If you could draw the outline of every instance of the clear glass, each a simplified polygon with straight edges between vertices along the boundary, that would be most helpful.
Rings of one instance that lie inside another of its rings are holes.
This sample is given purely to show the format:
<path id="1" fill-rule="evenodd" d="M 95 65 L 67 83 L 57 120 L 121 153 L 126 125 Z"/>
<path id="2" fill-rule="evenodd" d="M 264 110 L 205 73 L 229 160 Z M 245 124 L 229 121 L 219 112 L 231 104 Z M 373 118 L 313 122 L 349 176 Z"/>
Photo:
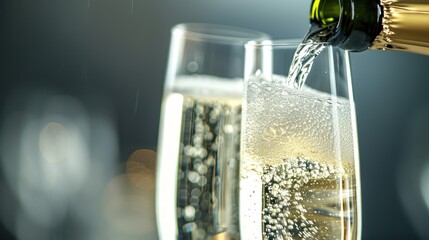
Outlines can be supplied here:
<path id="1" fill-rule="evenodd" d="M 177 25 L 173 28 L 161 117 L 158 152 L 156 204 L 158 232 L 161 239 L 210 239 L 214 238 L 231 239 L 238 239 L 238 194 L 241 106 L 243 83 L 245 43 L 251 40 L 269 39 L 265 34 L 250 30 L 227 26 L 194 23 Z"/>
<path id="2" fill-rule="evenodd" d="M 242 239 L 360 239 L 360 189 L 357 136 L 348 53 L 341 49 L 333 47 L 326 47 L 315 60 L 307 80 L 301 90 L 285 83 L 294 54 L 300 41 L 286 41 L 261 43 L 251 42 L 246 45 L 245 87 L 243 104 L 240 173 L 240 230 Z"/>

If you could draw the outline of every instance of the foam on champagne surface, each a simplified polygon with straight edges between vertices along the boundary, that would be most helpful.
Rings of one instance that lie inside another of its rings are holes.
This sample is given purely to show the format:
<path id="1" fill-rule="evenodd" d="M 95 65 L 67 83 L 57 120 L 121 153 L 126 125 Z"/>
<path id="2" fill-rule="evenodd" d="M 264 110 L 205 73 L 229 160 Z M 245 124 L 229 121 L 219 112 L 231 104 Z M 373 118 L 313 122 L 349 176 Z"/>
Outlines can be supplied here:
<path id="1" fill-rule="evenodd" d="M 354 158 L 350 106 L 349 102 L 346 98 L 336 97 L 308 88 L 298 90 L 284 84 L 257 78 L 259 79 L 250 79 L 247 85 L 245 108 L 246 119 L 243 128 L 243 132 L 246 137 L 243 141 L 243 154 L 244 164 L 257 167 L 263 164 L 274 165 L 287 158 L 305 157 L 329 164 L 337 164 L 333 161 L 353 164 Z"/>

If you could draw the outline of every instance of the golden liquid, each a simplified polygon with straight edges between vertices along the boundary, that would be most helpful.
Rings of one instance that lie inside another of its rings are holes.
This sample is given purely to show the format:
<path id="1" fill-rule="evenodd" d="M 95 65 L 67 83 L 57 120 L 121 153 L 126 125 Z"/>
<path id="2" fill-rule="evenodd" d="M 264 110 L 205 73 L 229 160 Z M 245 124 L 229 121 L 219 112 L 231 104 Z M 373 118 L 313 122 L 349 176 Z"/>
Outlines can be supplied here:
<path id="1" fill-rule="evenodd" d="M 331 95 L 307 88 L 299 90 L 279 84 L 251 78 L 246 85 L 246 100 L 243 104 L 245 117 L 242 128 L 242 135 L 240 175 L 240 233 L 243 239 L 262 239 L 267 240 L 282 239 L 293 240 L 304 239 L 349 240 L 360 239 L 359 187 L 357 158 L 355 140 L 353 136 L 353 122 L 350 102 L 346 99 L 339 97 L 332 99 Z"/>
<path id="2" fill-rule="evenodd" d="M 252 192 L 247 195 L 251 198 L 262 197 L 262 212 L 258 214 L 262 220 L 262 239 L 267 240 L 283 239 L 296 240 L 300 239 L 335 240 L 357 239 L 356 219 L 357 213 L 357 200 L 356 181 L 353 169 L 312 161 L 301 157 L 292 159 L 283 160 L 283 164 L 275 165 L 264 165 L 260 181 L 253 181 L 255 189 L 262 188 L 262 196 L 258 196 Z M 248 175 L 253 173 L 247 171 Z M 245 182 L 250 185 L 250 181 Z"/>
<path id="3" fill-rule="evenodd" d="M 242 79 L 222 79 L 211 76 L 196 76 L 183 76 L 176 79 L 173 91 L 166 93 L 162 108 L 158 149 L 157 176 L 157 198 L 156 202 L 158 231 L 161 239 L 205 240 L 218 239 L 239 239 L 238 230 L 238 166 L 240 146 Z"/>
<path id="4" fill-rule="evenodd" d="M 384 14 L 382 22 L 383 26 L 382 32 L 377 36 L 370 49 L 385 50 L 396 50 L 429 55 L 429 1 L 425 0 L 380 0 L 384 8 Z"/>

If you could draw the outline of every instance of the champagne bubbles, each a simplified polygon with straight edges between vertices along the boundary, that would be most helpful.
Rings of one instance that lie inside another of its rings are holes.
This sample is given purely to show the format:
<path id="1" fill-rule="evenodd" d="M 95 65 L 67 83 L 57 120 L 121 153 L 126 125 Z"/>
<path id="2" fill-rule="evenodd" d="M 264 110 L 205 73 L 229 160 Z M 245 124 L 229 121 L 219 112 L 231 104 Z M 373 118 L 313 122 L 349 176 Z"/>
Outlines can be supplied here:
<path id="1" fill-rule="evenodd" d="M 192 206 L 186 206 L 183 211 L 183 215 L 185 220 L 190 221 L 194 220 L 195 216 L 195 212 L 196 212 L 194 207 Z"/>
<path id="2" fill-rule="evenodd" d="M 288 84 L 288 80 L 277 76 L 273 79 L 255 78 L 248 81 L 244 107 L 246 116 L 242 128 L 243 140 L 242 145 L 240 209 L 243 239 L 262 239 L 266 240 L 285 239 L 289 240 L 300 239 L 334 240 L 345 239 L 353 235 L 356 228 L 355 218 L 357 214 L 355 207 L 357 199 L 356 181 L 354 173 L 354 161 L 355 157 L 352 133 L 351 104 L 347 99 L 327 94 L 305 86 L 300 86 L 300 82 Z M 260 222 L 250 220 L 259 218 Z"/>
<path id="3" fill-rule="evenodd" d="M 297 239 L 324 239 L 320 237 L 334 236 L 340 232 L 341 228 L 338 227 L 340 223 L 339 219 L 334 218 L 329 219 L 330 216 L 338 216 L 337 212 L 341 212 L 341 203 L 336 196 L 340 195 L 341 185 L 341 171 L 336 167 L 300 158 L 288 159 L 282 164 L 274 166 L 268 165 L 263 167 L 264 171 L 262 176 L 263 180 L 264 198 L 264 204 L 262 212 L 263 226 L 263 233 L 264 239 L 280 239 L 284 238 Z M 325 210 L 323 213 L 319 209 Z M 266 176 L 272 176 L 267 179 Z M 320 221 L 325 218 L 326 220 Z"/>
<path id="4" fill-rule="evenodd" d="M 182 132 L 181 143 L 182 149 L 179 155 L 178 181 L 177 185 L 178 191 L 176 204 L 177 208 L 177 219 L 179 239 L 206 239 L 223 231 L 227 228 L 228 233 L 235 234 L 237 226 L 234 217 L 237 213 L 238 198 L 237 194 L 238 166 L 239 156 L 241 108 L 241 98 L 212 98 L 189 95 L 184 96 L 182 123 Z M 228 215 L 228 223 L 225 222 L 224 215 Z"/>

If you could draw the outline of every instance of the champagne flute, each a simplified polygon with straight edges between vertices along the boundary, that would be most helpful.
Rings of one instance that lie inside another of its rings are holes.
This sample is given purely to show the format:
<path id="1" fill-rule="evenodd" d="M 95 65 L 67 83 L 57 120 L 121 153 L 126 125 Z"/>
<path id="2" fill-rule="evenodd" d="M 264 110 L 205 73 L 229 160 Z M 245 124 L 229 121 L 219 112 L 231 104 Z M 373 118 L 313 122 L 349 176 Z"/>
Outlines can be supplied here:
<path id="1" fill-rule="evenodd" d="M 246 45 L 246 63 L 243 108 L 240 174 L 240 230 L 242 239 L 360 239 L 360 189 L 357 136 L 348 52 L 328 45 L 317 58 L 312 58 L 312 53 L 305 53 L 306 46 L 311 51 L 316 43 L 309 43 L 299 46 L 300 41 L 288 40 L 262 43 L 251 42 Z M 298 48 L 300 55 L 297 64 L 305 64 L 309 67 L 303 69 L 308 75 L 295 84 L 294 79 L 288 78 L 291 63 Z M 311 58 L 312 64 L 307 64 L 307 59 Z"/>
<path id="2" fill-rule="evenodd" d="M 268 39 L 268 35 L 255 31 L 236 27 L 208 24 L 191 23 L 178 25 L 173 28 L 162 109 L 158 150 L 157 183 L 156 200 L 158 233 L 161 239 L 209 239 L 213 238 L 232 239 L 238 238 L 238 170 L 240 143 L 241 106 L 244 66 L 244 46 L 247 41 Z"/>

